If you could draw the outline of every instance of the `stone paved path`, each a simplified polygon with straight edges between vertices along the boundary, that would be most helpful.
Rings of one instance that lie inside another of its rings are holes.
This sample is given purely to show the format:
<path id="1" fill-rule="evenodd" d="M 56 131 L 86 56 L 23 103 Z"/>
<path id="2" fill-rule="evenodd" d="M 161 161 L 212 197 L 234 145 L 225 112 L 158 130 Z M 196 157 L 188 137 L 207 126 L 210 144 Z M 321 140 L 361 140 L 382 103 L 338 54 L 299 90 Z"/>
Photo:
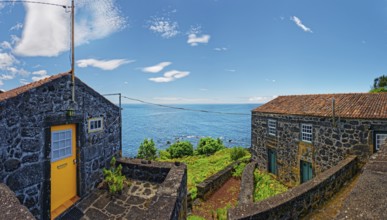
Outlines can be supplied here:
<path id="1" fill-rule="evenodd" d="M 131 186 L 126 188 L 121 195 L 111 198 L 107 191 L 102 189 L 98 189 L 85 198 L 76 205 L 85 215 L 82 218 L 82 220 L 94 220 L 117 219 L 124 220 L 126 219 L 131 220 L 138 219 L 146 213 L 149 207 L 151 200 L 155 196 L 159 186 L 157 184 L 148 182 L 131 180 Z"/>

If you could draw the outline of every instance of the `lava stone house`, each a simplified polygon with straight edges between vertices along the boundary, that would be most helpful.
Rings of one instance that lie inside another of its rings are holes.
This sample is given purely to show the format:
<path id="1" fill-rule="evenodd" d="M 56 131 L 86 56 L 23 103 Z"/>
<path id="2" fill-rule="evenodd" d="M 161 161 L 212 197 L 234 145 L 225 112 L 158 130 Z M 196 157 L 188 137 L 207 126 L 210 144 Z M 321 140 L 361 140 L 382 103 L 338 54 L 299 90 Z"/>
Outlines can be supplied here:
<path id="1" fill-rule="evenodd" d="M 70 207 L 80 198 L 85 196 L 100 183 L 103 177 L 102 169 L 110 160 L 112 156 L 120 152 L 121 136 L 120 109 L 81 81 L 75 77 L 75 106 L 72 99 L 71 73 L 62 73 L 0 94 L 0 181 L 9 186 L 16 194 L 21 203 L 28 207 L 37 219 L 46 219 L 57 216 Z M 75 109 L 72 113 L 69 109 Z"/>
<path id="2" fill-rule="evenodd" d="M 266 170 L 278 176 L 281 181 L 290 185 L 296 185 L 307 181 L 316 175 L 334 166 L 350 154 L 357 155 L 361 162 L 366 162 L 370 155 L 377 151 L 387 136 L 387 93 L 372 94 L 368 93 L 358 93 L 354 94 L 295 95 L 291 96 L 281 96 L 257 108 L 252 111 L 252 144 L 251 149 L 253 159 L 258 162 L 258 167 L 262 170 Z"/>

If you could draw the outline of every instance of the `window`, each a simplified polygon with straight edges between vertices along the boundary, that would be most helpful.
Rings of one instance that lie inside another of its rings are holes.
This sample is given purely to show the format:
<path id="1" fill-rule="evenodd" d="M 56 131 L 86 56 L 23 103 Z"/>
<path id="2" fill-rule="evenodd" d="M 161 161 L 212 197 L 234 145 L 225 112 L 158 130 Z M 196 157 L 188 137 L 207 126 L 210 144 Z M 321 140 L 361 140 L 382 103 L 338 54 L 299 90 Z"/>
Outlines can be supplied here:
<path id="1" fill-rule="evenodd" d="M 269 119 L 268 122 L 268 131 L 269 135 L 276 136 L 276 120 Z"/>
<path id="2" fill-rule="evenodd" d="M 103 130 L 103 118 L 101 117 L 97 117 L 99 118 L 92 118 L 88 120 L 88 129 L 89 133 L 92 132 L 100 131 Z"/>
<path id="3" fill-rule="evenodd" d="M 51 160 L 52 162 L 68 157 L 72 155 L 72 130 L 70 129 L 71 130 L 56 131 L 52 132 L 51 139 Z"/>
<path id="4" fill-rule="evenodd" d="M 375 147 L 376 151 L 380 150 L 380 147 L 384 144 L 387 139 L 387 134 L 376 134 L 376 142 Z"/>
<path id="5" fill-rule="evenodd" d="M 302 124 L 301 127 L 301 137 L 302 141 L 308 142 L 312 142 L 313 137 L 312 134 L 312 125 L 308 124 Z"/>
<path id="6" fill-rule="evenodd" d="M 277 175 L 277 155 L 275 150 L 269 149 L 268 150 L 268 170 L 269 172 L 274 174 Z"/>
<path id="7" fill-rule="evenodd" d="M 306 182 L 313 178 L 313 173 L 312 164 L 308 162 L 304 161 L 301 160 L 300 162 L 301 170 L 300 168 L 301 174 L 301 183 L 302 183 Z"/>

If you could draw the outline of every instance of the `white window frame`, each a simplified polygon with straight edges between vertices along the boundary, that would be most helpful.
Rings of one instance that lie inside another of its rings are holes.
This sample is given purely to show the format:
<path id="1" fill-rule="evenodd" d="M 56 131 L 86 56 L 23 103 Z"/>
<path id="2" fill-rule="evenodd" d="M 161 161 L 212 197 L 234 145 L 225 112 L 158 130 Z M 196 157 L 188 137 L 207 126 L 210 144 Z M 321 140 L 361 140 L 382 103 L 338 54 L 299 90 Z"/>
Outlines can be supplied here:
<path id="1" fill-rule="evenodd" d="M 386 136 L 387 134 L 376 134 L 375 140 L 376 144 L 375 142 L 375 147 L 376 151 L 380 150 L 381 145 L 385 143 L 383 142 L 386 138 Z"/>
<path id="2" fill-rule="evenodd" d="M 55 131 L 51 132 L 51 162 L 53 162 L 72 156 L 73 152 L 73 145 L 72 147 L 73 141 L 73 133 L 72 129 L 69 129 L 65 130 Z M 63 135 L 64 133 L 64 137 L 60 137 L 62 133 Z M 64 155 L 59 155 L 63 152 L 64 150 Z M 53 138 L 57 135 L 58 138 Z M 58 156 L 55 156 L 56 153 L 58 153 Z M 69 135 L 65 135 L 69 133 Z M 70 149 L 69 151 L 67 150 Z"/>
<path id="3" fill-rule="evenodd" d="M 104 129 L 103 117 L 95 117 L 97 118 L 92 118 L 88 119 L 88 131 L 89 133 L 101 131 Z"/>
<path id="4" fill-rule="evenodd" d="M 312 143 L 313 137 L 313 125 L 311 124 L 301 124 L 301 140 L 305 142 Z"/>
<path id="5" fill-rule="evenodd" d="M 273 119 L 268 119 L 268 134 L 272 136 L 276 136 L 277 134 L 277 121 Z"/>

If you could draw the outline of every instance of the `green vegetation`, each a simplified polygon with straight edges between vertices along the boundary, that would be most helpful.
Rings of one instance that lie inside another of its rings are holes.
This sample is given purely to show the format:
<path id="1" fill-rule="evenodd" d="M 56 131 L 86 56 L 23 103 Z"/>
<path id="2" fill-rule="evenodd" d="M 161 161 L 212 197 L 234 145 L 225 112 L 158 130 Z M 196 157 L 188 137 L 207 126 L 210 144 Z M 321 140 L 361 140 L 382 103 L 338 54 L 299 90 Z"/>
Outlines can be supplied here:
<path id="1" fill-rule="evenodd" d="M 372 93 L 387 92 L 387 76 L 383 75 L 379 77 L 374 79 L 374 83 L 371 90 L 369 91 Z"/>
<path id="2" fill-rule="evenodd" d="M 198 146 L 196 150 L 198 154 L 203 155 L 211 155 L 220 150 L 225 148 L 225 146 L 223 144 L 222 140 L 209 137 L 204 137 L 199 140 Z"/>
<path id="3" fill-rule="evenodd" d="M 189 215 L 187 219 L 188 220 L 204 220 L 206 219 L 199 216 L 191 215 Z"/>
<path id="4" fill-rule="evenodd" d="M 254 202 L 256 202 L 287 191 L 287 187 L 282 184 L 278 181 L 275 178 L 272 174 L 270 174 L 256 170 L 254 173 L 254 180 L 255 184 L 254 195 Z"/>
<path id="5" fill-rule="evenodd" d="M 117 168 L 116 165 L 116 161 L 115 157 L 113 157 L 110 162 L 110 166 L 111 166 L 109 170 L 104 168 L 103 171 L 105 181 L 108 185 L 109 191 L 111 195 L 113 195 L 122 191 L 124 184 L 124 182 L 126 179 L 124 175 L 122 175 L 122 168 L 121 163 Z"/>
<path id="6" fill-rule="evenodd" d="M 152 160 L 156 159 L 157 150 L 154 143 L 153 139 L 147 140 L 149 139 L 145 139 L 141 144 L 139 148 L 138 155 L 137 153 L 137 158 L 143 159 Z"/>
<path id="7" fill-rule="evenodd" d="M 234 172 L 232 174 L 233 177 L 240 179 L 242 176 L 244 170 L 247 164 L 244 162 L 240 162 L 240 163 L 234 166 Z"/>
<path id="8" fill-rule="evenodd" d="M 171 159 L 172 158 L 180 158 L 186 156 L 192 156 L 194 153 L 193 145 L 188 141 L 180 141 L 182 142 L 177 142 L 173 144 L 168 148 L 166 150 L 169 154 Z"/>
<path id="9" fill-rule="evenodd" d="M 231 148 L 227 148 L 217 152 L 210 156 L 202 155 L 188 156 L 188 157 L 172 159 L 167 159 L 159 158 L 158 161 L 163 161 L 170 162 L 179 161 L 187 165 L 188 173 L 188 189 L 191 194 L 191 198 L 195 199 L 197 194 L 197 190 L 196 185 L 203 181 L 207 178 L 223 169 L 234 161 L 230 157 Z M 251 154 L 247 154 L 246 156 L 240 159 L 249 159 Z M 164 153 L 159 152 L 163 155 Z"/>
<path id="10" fill-rule="evenodd" d="M 227 220 L 228 209 L 232 207 L 231 206 L 229 203 L 227 206 L 222 208 L 218 208 L 217 210 L 212 212 L 212 219 L 221 220 Z"/>
<path id="11" fill-rule="evenodd" d="M 232 160 L 236 161 L 237 160 L 243 157 L 249 153 L 245 148 L 241 147 L 236 147 L 232 148 L 230 155 Z"/>

